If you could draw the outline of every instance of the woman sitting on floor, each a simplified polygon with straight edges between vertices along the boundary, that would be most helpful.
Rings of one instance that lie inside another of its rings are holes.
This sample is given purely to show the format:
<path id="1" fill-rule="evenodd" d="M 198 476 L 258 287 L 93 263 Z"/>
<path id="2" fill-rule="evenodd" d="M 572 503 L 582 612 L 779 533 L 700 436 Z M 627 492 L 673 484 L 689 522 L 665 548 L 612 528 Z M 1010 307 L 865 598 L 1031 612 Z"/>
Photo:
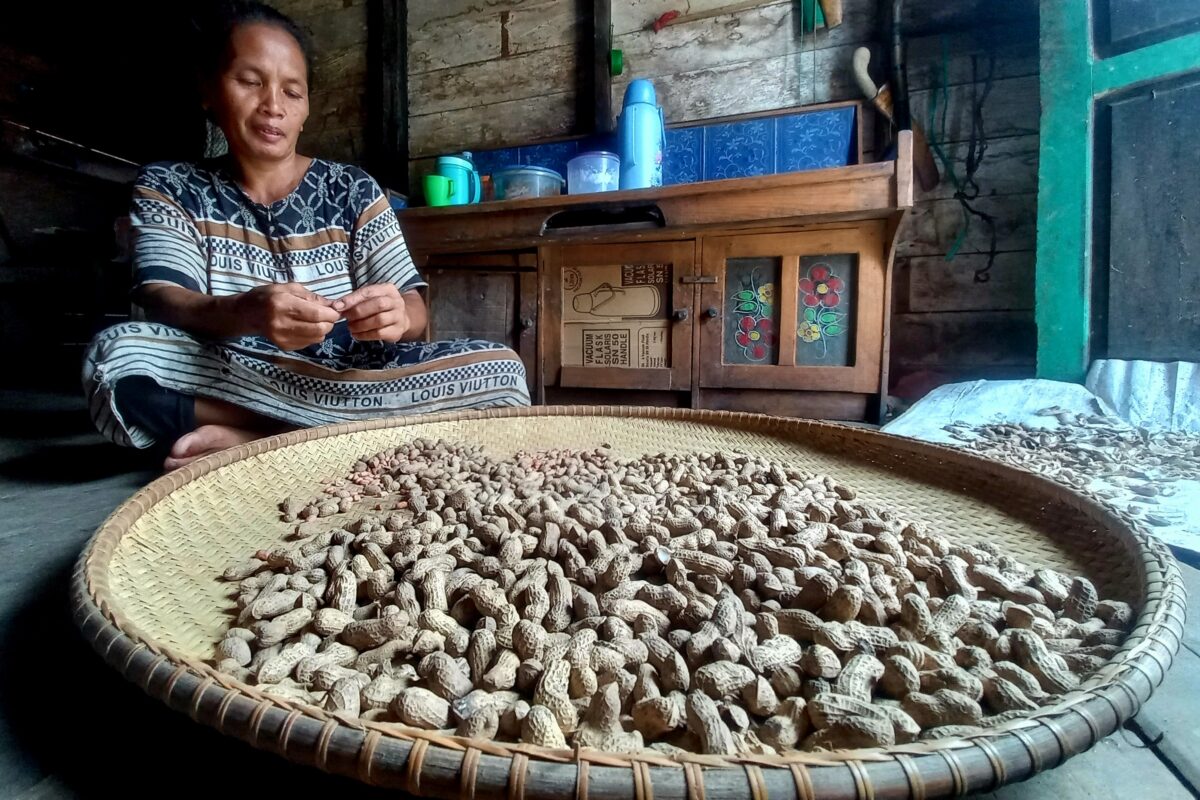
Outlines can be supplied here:
<path id="1" fill-rule="evenodd" d="M 90 345 L 83 376 L 93 419 L 102 433 L 120 445 L 170 450 L 164 466 L 171 470 L 206 454 L 289 428 L 399 414 L 529 404 L 524 368 L 516 353 L 498 344 L 474 340 L 422 342 L 427 316 L 418 288 L 425 285 L 413 265 L 394 213 L 377 183 L 361 169 L 297 154 L 296 142 L 308 113 L 309 55 L 303 35 L 293 21 L 261 3 L 234 2 L 213 47 L 204 82 L 205 107 L 228 140 L 230 155 L 210 163 L 155 163 L 142 169 L 135 185 L 131 216 L 134 235 L 135 297 L 149 317 L 102 331 Z"/>

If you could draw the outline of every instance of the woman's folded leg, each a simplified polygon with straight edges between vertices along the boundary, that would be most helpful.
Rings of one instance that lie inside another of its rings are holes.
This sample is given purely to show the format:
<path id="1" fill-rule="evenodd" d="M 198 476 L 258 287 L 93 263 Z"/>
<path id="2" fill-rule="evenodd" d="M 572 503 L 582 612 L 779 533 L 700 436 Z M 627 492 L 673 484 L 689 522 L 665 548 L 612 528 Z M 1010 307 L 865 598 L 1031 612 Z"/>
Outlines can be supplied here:
<path id="1" fill-rule="evenodd" d="M 161 386 L 147 376 L 135 375 L 117 380 L 113 393 L 116 406 L 126 421 L 153 436 L 156 443 L 153 449 L 164 456 L 164 468 L 171 471 L 205 455 L 289 429 L 293 427 L 223 401 L 192 396 Z"/>
<path id="2" fill-rule="evenodd" d="M 116 443 L 146 449 L 166 459 L 165 466 L 170 470 L 212 452 L 296 426 L 236 403 L 239 382 L 226 365 L 228 355 L 221 346 L 200 341 L 177 329 L 152 323 L 138 322 L 115 326 L 99 334 L 91 343 L 84 369 L 84 385 L 93 419 L 101 433 Z"/>
<path id="3" fill-rule="evenodd" d="M 167 456 L 169 468 L 238 443 L 292 428 L 410 414 L 529 405 L 524 365 L 516 353 L 501 345 L 478 340 L 389 344 L 353 342 L 298 352 L 284 352 L 265 341 L 205 342 L 169 326 L 133 321 L 104 331 L 91 342 L 84 369 L 84 382 L 93 419 L 101 433 L 120 445 L 155 449 Z"/>

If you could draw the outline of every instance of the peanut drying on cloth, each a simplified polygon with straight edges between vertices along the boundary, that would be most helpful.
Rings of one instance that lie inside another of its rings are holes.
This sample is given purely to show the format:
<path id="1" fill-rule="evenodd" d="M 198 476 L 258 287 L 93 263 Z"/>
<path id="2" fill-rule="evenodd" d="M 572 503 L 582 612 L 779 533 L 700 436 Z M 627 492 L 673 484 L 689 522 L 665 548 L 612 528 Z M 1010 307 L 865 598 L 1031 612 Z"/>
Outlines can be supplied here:
<path id="1" fill-rule="evenodd" d="M 1174 522 L 1169 511 L 1159 511 L 1160 499 L 1174 496 L 1176 480 L 1195 480 L 1200 474 L 1200 435 L 1181 431 L 1157 431 L 1133 427 L 1112 416 L 1076 413 L 1053 405 L 1038 412 L 1038 416 L 1054 418 L 1059 424 L 1054 428 L 1037 427 L 1017 422 L 994 423 L 983 425 L 950 424 L 943 427 L 961 448 L 1041 474 L 1075 490 L 1086 493 L 1155 527 L 1166 527 Z"/>

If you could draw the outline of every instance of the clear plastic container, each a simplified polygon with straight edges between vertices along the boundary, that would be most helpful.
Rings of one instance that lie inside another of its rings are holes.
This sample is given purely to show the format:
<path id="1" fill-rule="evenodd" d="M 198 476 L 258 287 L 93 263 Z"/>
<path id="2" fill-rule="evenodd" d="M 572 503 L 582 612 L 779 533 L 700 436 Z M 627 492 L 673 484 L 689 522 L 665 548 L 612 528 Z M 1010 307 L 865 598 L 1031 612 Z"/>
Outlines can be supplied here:
<path id="1" fill-rule="evenodd" d="M 523 166 L 519 167 L 510 167 L 496 171 L 492 176 L 494 184 L 496 200 L 508 200 L 533 197 L 555 196 L 562 193 L 564 180 L 558 172 L 546 168 L 534 166 Z"/>
<path id="2" fill-rule="evenodd" d="M 617 154 L 606 151 L 590 151 L 578 155 L 568 162 L 568 193 L 573 195 L 598 192 L 613 191 L 619 189 L 620 169 L 620 159 Z"/>

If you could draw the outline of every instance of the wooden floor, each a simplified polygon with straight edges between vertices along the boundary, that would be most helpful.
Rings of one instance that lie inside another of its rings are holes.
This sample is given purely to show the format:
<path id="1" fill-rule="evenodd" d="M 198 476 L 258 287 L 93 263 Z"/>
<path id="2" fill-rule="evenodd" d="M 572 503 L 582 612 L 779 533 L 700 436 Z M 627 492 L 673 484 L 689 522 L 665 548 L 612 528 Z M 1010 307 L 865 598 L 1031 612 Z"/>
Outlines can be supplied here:
<path id="1" fill-rule="evenodd" d="M 198 725 L 151 700 L 103 664 L 76 634 L 67 612 L 67 585 L 72 563 L 92 532 L 112 509 L 156 474 L 152 464 L 103 443 L 91 432 L 80 402 L 61 397 L 0 392 L 0 797 L 17 799 L 122 796 L 295 797 L 368 797 L 385 795 L 259 752 Z M 1122 800 L 1200 798 L 1200 622 L 1194 614 L 1188 623 L 1184 646 L 1167 678 L 1135 721 L 1087 752 L 1048 772 L 981 798 L 1082 798 Z M 1200 594 L 1200 571 L 1183 567 L 1192 598 Z"/>

